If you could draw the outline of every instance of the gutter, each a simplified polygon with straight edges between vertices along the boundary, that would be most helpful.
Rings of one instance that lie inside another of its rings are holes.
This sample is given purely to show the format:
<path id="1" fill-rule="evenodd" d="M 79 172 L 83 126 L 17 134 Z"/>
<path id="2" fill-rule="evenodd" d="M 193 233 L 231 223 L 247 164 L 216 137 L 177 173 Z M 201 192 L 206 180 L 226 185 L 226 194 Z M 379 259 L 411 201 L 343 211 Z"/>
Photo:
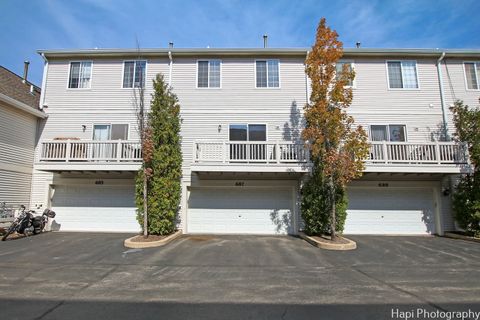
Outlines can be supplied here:
<path id="1" fill-rule="evenodd" d="M 443 128 L 446 142 L 451 140 L 448 131 L 447 116 L 447 112 L 444 93 L 443 81 L 442 76 L 441 63 L 443 60 L 446 54 L 446 52 L 442 52 L 441 56 L 438 58 L 436 66 L 437 68 L 438 77 L 440 93 L 441 105 L 442 110 Z"/>
<path id="2" fill-rule="evenodd" d="M 168 51 L 169 63 L 169 74 L 168 85 L 171 86 L 172 82 L 172 77 L 173 61 L 172 52 L 170 51 Z"/>
<path id="3" fill-rule="evenodd" d="M 48 115 L 43 112 L 39 110 L 37 110 L 28 105 L 24 103 L 14 99 L 4 94 L 0 93 L 0 101 L 1 101 L 10 105 L 18 109 L 33 115 L 40 118 L 44 119 L 48 117 Z"/>

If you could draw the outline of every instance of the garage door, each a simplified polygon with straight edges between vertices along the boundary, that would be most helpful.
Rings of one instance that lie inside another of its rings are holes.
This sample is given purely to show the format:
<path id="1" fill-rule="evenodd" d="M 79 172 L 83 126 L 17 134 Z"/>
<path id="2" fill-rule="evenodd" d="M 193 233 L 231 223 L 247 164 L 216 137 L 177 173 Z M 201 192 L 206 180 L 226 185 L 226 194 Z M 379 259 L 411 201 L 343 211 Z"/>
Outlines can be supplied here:
<path id="1" fill-rule="evenodd" d="M 119 232 L 139 232 L 139 225 L 136 219 L 136 211 L 134 199 L 134 186 L 108 186 L 102 185 L 74 186 L 56 185 L 52 201 L 53 210 L 57 213 L 52 226 L 52 230 L 69 231 L 96 231 Z"/>
<path id="2" fill-rule="evenodd" d="M 188 233 L 246 234 L 282 234 L 293 233 L 292 190 L 280 189 L 241 188 L 231 189 L 198 188 L 191 190 L 188 203 L 187 225 Z"/>
<path id="3" fill-rule="evenodd" d="M 349 197 L 349 206 L 347 218 L 345 225 L 344 233 L 349 234 L 430 234 L 435 232 L 433 200 L 433 193 L 431 188 L 413 188 L 409 189 L 401 188 L 353 188 L 349 189 L 348 193 Z"/>

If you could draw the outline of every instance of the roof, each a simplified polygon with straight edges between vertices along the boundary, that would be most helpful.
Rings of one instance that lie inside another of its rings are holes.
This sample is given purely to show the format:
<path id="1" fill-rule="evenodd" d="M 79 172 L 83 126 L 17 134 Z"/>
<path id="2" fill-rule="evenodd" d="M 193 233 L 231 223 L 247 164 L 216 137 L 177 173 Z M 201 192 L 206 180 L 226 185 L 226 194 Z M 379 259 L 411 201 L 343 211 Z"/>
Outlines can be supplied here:
<path id="1" fill-rule="evenodd" d="M 0 66 L 0 94 L 28 106 L 33 109 L 38 110 L 40 98 L 41 89 L 37 86 L 27 81 L 23 82 L 23 78 L 2 66 Z"/>
<path id="2" fill-rule="evenodd" d="M 311 48 L 153 48 L 127 49 L 118 48 L 114 49 L 70 49 L 48 50 L 38 50 L 37 52 L 47 58 L 92 57 L 97 56 L 101 57 L 150 56 L 168 55 L 169 51 L 173 56 L 200 56 L 219 55 L 242 56 L 254 55 L 261 56 L 273 55 L 282 56 L 305 56 Z M 456 57 L 460 58 L 467 57 L 480 57 L 480 49 L 416 49 L 382 48 L 344 48 L 344 56 L 406 56 L 429 57 L 439 57 L 444 51 L 447 57 Z"/>

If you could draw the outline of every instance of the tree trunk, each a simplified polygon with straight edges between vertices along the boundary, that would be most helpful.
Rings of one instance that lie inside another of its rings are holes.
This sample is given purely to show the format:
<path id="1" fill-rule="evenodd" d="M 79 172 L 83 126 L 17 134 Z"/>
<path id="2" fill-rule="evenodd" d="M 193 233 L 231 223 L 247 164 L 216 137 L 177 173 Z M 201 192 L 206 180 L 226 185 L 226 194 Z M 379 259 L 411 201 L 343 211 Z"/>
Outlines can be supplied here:
<path id="1" fill-rule="evenodd" d="M 144 171 L 143 178 L 143 212 L 144 210 L 143 219 L 143 234 L 146 239 L 148 236 L 148 213 L 147 194 L 147 180 L 148 178 L 145 172 Z"/>
<path id="2" fill-rule="evenodd" d="M 329 181 L 330 196 L 331 202 L 331 223 L 330 227 L 331 231 L 331 241 L 335 240 L 336 236 L 336 198 L 335 196 L 336 194 L 332 176 L 331 178 L 330 176 Z"/>

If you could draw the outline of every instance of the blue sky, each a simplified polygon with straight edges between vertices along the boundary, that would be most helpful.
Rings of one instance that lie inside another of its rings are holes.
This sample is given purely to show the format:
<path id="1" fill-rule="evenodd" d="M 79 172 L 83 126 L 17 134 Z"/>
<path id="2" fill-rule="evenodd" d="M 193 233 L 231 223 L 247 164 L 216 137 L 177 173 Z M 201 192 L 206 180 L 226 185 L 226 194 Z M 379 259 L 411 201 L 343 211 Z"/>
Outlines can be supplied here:
<path id="1" fill-rule="evenodd" d="M 176 47 L 262 47 L 262 34 L 269 34 L 269 47 L 304 47 L 311 46 L 319 19 L 323 16 L 327 18 L 327 23 L 338 32 L 346 47 L 353 47 L 356 41 L 361 41 L 363 47 L 434 48 L 480 48 L 480 0 L 406 0 L 402 1 L 376 0 L 363 1 L 321 0 L 276 0 L 254 1 L 226 0 L 184 1 L 150 0 L 0 0 L 0 64 L 19 74 L 23 73 L 23 60 L 31 60 L 29 80 L 41 85 L 42 60 L 36 53 L 36 49 L 81 48 L 133 48 L 137 37 L 141 47 L 167 47 L 169 41 L 173 41 Z"/>

